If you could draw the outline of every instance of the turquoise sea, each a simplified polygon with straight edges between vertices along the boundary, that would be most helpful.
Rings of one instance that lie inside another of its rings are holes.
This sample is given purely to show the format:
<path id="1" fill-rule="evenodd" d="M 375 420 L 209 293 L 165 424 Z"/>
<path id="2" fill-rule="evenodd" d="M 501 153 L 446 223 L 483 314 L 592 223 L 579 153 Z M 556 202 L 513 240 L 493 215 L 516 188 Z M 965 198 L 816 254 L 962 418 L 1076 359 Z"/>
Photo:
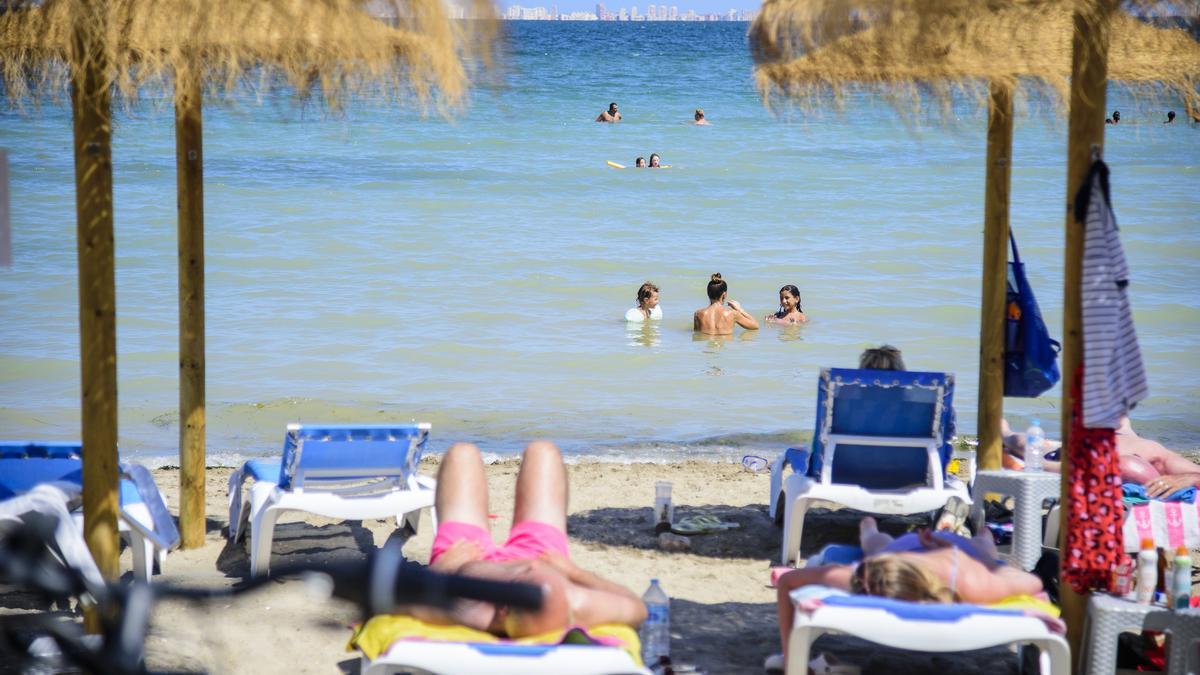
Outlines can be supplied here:
<path id="1" fill-rule="evenodd" d="M 449 121 L 385 101 L 357 99 L 341 117 L 278 93 L 205 107 L 209 453 L 216 463 L 278 450 L 286 421 L 432 421 L 432 450 L 469 439 L 498 454 L 513 453 L 531 436 L 555 438 L 571 453 L 616 459 L 737 458 L 744 452 L 770 453 L 811 433 L 818 368 L 853 364 L 863 347 L 887 341 L 903 348 L 909 368 L 954 371 L 960 432 L 975 433 L 986 114 L 964 102 L 952 124 L 907 124 L 879 100 L 851 96 L 844 109 L 773 116 L 752 87 L 744 24 L 506 23 L 510 48 L 501 86 L 477 87 L 467 108 Z M 6 99 L 0 109 L 0 143 L 10 158 L 14 266 L 0 271 L 0 437 L 67 439 L 79 437 L 79 345 L 70 111 L 60 104 L 19 111 Z M 1106 134 L 1115 205 L 1132 271 L 1131 298 L 1153 394 L 1133 414 L 1138 430 L 1177 448 L 1200 449 L 1200 127 L 1160 124 L 1166 109 L 1141 109 L 1114 90 L 1109 107 L 1123 108 L 1123 122 Z M 178 452 L 177 295 L 173 118 L 169 106 L 147 104 L 117 112 L 114 143 L 121 451 L 127 456 L 169 464 Z M 1011 219 L 1052 333 L 1061 331 L 1066 123 L 1044 114 L 1017 121 Z M 693 337 L 690 313 L 705 303 L 704 286 L 713 271 L 730 281 L 731 295 L 760 317 L 775 309 L 780 285 L 799 285 L 810 325 L 740 334 L 727 341 Z M 646 279 L 662 287 L 662 324 L 629 328 L 621 318 Z M 1058 429 L 1059 389 L 1038 399 L 1005 401 L 1015 427 L 1038 414 L 1052 436 Z M 604 165 L 655 152 L 674 169 L 620 172 Z M 626 117 L 618 126 L 591 121 L 612 100 Z M 712 127 L 687 125 L 696 106 L 706 109 Z"/>

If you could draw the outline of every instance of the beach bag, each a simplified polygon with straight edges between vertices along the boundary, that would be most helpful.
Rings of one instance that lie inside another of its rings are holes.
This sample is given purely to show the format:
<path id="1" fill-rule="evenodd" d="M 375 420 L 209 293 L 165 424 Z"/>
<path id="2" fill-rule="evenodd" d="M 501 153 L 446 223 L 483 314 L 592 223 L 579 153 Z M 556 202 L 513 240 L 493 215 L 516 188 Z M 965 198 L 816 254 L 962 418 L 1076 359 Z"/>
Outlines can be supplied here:
<path id="1" fill-rule="evenodd" d="M 1062 345 L 1050 337 L 1031 287 L 1025 275 L 1024 266 L 1020 259 L 1014 235 L 1009 231 L 1013 259 L 1009 264 L 1007 287 L 1005 347 L 1004 362 L 1004 395 L 1008 397 L 1036 397 L 1053 387 L 1061 379 L 1056 360 Z"/>

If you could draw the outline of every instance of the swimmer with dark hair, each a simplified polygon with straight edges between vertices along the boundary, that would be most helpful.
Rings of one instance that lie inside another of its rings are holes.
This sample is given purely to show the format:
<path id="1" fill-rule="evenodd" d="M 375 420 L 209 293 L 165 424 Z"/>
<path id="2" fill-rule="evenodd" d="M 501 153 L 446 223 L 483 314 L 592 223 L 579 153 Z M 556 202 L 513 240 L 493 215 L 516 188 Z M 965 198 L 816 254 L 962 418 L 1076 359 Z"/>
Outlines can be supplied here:
<path id="1" fill-rule="evenodd" d="M 779 292 L 780 307 L 778 311 L 765 317 L 764 321 L 768 323 L 789 324 L 798 324 L 806 322 L 807 318 L 802 309 L 799 289 L 794 285 L 789 284 L 782 287 Z"/>
<path id="2" fill-rule="evenodd" d="M 639 287 L 636 298 L 637 306 L 628 310 L 625 315 L 626 322 L 642 322 L 662 319 L 662 310 L 659 304 L 659 289 L 652 281 L 647 281 Z"/>
<path id="3" fill-rule="evenodd" d="M 697 108 L 694 113 L 694 125 L 710 125 L 711 123 L 705 118 L 705 114 L 703 109 Z"/>
<path id="4" fill-rule="evenodd" d="M 602 122 L 615 123 L 621 121 L 622 117 L 621 113 L 618 110 L 618 104 L 615 102 L 611 102 L 607 110 L 601 112 L 595 121 L 598 122 Z"/>
<path id="5" fill-rule="evenodd" d="M 759 326 L 755 318 L 745 311 L 737 301 L 728 299 L 728 286 L 719 273 L 713 274 L 707 287 L 707 294 L 710 304 L 706 307 L 697 310 L 694 314 L 694 331 L 710 335 L 732 335 L 734 324 L 748 330 L 757 330 Z"/>
<path id="6" fill-rule="evenodd" d="M 635 161 L 635 168 L 646 168 L 647 164 L 644 157 L 638 156 Z"/>

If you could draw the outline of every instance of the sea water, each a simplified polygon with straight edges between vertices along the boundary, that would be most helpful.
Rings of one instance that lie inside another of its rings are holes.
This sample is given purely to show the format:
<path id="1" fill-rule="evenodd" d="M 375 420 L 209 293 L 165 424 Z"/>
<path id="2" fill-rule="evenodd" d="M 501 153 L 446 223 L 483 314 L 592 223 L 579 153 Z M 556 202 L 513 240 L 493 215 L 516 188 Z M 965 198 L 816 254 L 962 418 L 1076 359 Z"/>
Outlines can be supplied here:
<path id="1" fill-rule="evenodd" d="M 339 116 L 280 92 L 207 103 L 204 111 L 208 446 L 213 461 L 278 452 L 285 422 L 429 421 L 434 452 L 463 439 L 503 456 L 534 436 L 554 439 L 573 455 L 621 459 L 736 458 L 744 452 L 772 453 L 811 434 L 818 368 L 854 365 L 862 348 L 885 342 L 901 347 L 909 369 L 953 371 L 960 433 L 975 432 L 986 112 L 964 101 L 949 124 L 904 122 L 881 101 L 854 95 L 845 104 L 773 116 L 754 89 L 744 24 L 506 23 L 509 51 L 497 83 L 477 86 L 467 107 L 448 121 L 395 102 L 358 98 Z M 0 112 L 0 144 L 10 155 L 14 265 L 0 271 L 0 437 L 70 439 L 80 437 L 77 266 L 70 111 L 59 103 L 17 110 L 5 99 Z M 1123 122 L 1105 134 L 1115 207 L 1132 275 L 1130 294 L 1152 393 L 1133 415 L 1138 430 L 1187 451 L 1200 447 L 1200 306 L 1200 129 L 1183 121 L 1164 127 L 1165 109 L 1141 110 L 1115 89 L 1109 108 L 1123 108 Z M 120 446 L 124 455 L 154 462 L 176 462 L 178 442 L 178 327 L 173 116 L 152 101 L 115 112 L 114 159 Z M 1017 120 L 1013 150 L 1012 223 L 1051 334 L 1061 335 L 1066 122 L 1036 114 Z M 730 295 L 759 318 L 776 309 L 779 286 L 797 284 L 810 324 L 737 333 L 731 340 L 692 335 L 691 312 L 706 304 L 705 285 L 715 271 L 730 281 Z M 1060 387 L 1037 399 L 1007 399 L 1006 412 L 1018 430 L 1036 415 L 1058 436 Z M 659 284 L 665 319 L 643 326 L 621 320 L 645 280 Z M 674 169 L 656 171 L 608 168 L 654 152 Z M 614 100 L 626 119 L 616 126 L 591 121 Z M 697 106 L 704 108 L 713 126 L 688 125 Z"/>

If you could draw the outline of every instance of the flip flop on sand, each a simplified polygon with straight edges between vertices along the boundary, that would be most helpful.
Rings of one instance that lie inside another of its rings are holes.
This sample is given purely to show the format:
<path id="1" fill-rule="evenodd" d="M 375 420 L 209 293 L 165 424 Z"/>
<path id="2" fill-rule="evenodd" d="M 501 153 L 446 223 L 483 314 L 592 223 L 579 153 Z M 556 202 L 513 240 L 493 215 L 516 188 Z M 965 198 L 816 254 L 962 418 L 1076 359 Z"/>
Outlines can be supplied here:
<path id="1" fill-rule="evenodd" d="M 740 527 L 740 523 L 732 522 L 725 522 L 714 516 L 697 515 L 683 518 L 671 526 L 671 532 L 682 535 L 695 535 L 712 533 L 730 529 L 736 529 Z"/>

